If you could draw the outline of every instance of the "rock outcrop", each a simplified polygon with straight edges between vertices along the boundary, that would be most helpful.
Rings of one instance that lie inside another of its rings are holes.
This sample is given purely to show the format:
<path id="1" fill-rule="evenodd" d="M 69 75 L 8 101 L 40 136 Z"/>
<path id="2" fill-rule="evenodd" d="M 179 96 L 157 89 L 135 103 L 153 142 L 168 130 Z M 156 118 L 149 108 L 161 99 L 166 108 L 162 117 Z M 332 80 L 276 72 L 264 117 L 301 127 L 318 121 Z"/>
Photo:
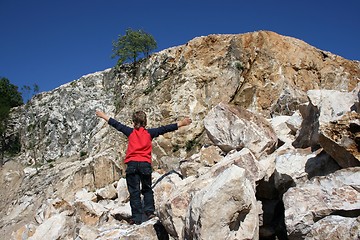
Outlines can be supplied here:
<path id="1" fill-rule="evenodd" d="M 0 170 L 0 239 L 41 239 L 45 236 L 51 239 L 145 239 L 217 239 L 320 239 L 327 238 L 356 239 L 360 238 L 359 223 L 359 115 L 360 63 L 315 48 L 300 40 L 265 31 L 234 35 L 213 35 L 196 38 L 183 45 L 163 50 L 134 65 L 127 65 L 87 75 L 47 93 L 38 94 L 27 104 L 12 110 L 6 137 L 18 139 L 22 149 L 16 156 L 6 155 Z M 194 122 L 189 126 L 154 139 L 153 146 L 154 189 L 157 217 L 138 225 L 129 225 L 130 209 L 124 176 L 125 167 L 121 160 L 125 156 L 126 138 L 95 116 L 95 110 L 100 109 L 127 125 L 131 125 L 131 113 L 140 108 L 148 114 L 148 125 L 153 127 L 177 121 L 185 116 L 190 116 Z"/>
<path id="2" fill-rule="evenodd" d="M 340 170 L 334 173 L 324 177 L 315 177 L 310 181 L 290 189 L 284 194 L 285 216 L 285 221 L 290 238 L 302 238 L 307 236 L 310 232 L 315 230 L 318 226 L 313 230 L 313 225 L 324 218 L 328 218 L 333 215 L 351 218 L 354 222 L 359 215 L 360 204 L 359 181 L 360 173 L 359 168 L 347 168 L 349 169 Z M 345 219 L 339 218 L 337 223 L 334 217 L 332 223 L 334 227 L 338 226 Z M 349 239 L 356 239 L 360 232 L 358 228 L 355 233 L 351 234 Z M 330 222 L 326 223 L 329 227 Z"/>

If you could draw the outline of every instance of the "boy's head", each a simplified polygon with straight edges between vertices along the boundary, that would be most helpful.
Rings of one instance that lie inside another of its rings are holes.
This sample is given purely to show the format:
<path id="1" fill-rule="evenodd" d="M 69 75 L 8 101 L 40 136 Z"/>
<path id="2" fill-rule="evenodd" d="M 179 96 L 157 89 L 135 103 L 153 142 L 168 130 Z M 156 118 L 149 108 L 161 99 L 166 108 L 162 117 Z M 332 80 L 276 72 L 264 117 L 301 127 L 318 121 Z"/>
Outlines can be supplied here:
<path id="1" fill-rule="evenodd" d="M 145 127 L 147 123 L 147 118 L 145 112 L 141 111 L 136 111 L 135 113 L 134 111 L 132 118 L 134 125 L 135 128 L 138 129 L 141 127 Z"/>

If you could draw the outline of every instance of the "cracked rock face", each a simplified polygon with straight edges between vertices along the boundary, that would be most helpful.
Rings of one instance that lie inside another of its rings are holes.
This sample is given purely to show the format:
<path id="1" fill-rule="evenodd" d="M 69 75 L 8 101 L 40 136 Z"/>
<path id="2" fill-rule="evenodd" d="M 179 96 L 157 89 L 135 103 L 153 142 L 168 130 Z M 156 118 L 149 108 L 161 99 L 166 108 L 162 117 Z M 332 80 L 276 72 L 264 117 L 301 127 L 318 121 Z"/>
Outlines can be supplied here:
<path id="1" fill-rule="evenodd" d="M 114 96 L 110 90 L 106 78 L 110 73 L 107 69 L 106 71 L 91 74 L 84 76 L 78 80 L 64 85 L 50 92 L 42 93 L 36 96 L 27 104 L 13 111 L 11 122 L 14 122 L 12 131 L 17 132 L 20 136 L 20 140 L 23 160 L 32 163 L 37 163 L 42 164 L 53 161 L 63 157 L 70 157 L 74 155 L 80 155 L 81 152 L 88 154 L 91 150 L 93 146 L 92 141 L 93 136 L 99 131 L 98 119 L 94 115 L 94 111 L 99 108 L 109 111 L 113 111 L 112 104 Z"/>

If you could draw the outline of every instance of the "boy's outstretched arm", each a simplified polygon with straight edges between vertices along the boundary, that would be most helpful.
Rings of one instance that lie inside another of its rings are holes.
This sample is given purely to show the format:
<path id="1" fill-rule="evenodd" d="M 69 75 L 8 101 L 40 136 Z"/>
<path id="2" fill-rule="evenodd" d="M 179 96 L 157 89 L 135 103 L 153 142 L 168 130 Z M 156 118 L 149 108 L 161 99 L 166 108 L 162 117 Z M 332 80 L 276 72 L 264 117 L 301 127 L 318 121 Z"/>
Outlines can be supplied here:
<path id="1" fill-rule="evenodd" d="M 192 121 L 189 117 L 185 117 L 184 119 L 179 121 L 177 124 L 178 128 L 185 126 L 186 126 L 192 123 Z"/>
<path id="2" fill-rule="evenodd" d="M 128 137 L 131 133 L 132 132 L 132 128 L 129 127 L 108 116 L 103 112 L 99 110 L 96 110 L 96 115 L 101 118 L 105 120 L 109 125 L 113 127 L 119 131 L 123 133 Z"/>
<path id="3" fill-rule="evenodd" d="M 109 121 L 110 117 L 105 114 L 104 112 L 97 110 L 96 111 L 96 115 L 101 118 L 104 119 L 107 123 Z"/>

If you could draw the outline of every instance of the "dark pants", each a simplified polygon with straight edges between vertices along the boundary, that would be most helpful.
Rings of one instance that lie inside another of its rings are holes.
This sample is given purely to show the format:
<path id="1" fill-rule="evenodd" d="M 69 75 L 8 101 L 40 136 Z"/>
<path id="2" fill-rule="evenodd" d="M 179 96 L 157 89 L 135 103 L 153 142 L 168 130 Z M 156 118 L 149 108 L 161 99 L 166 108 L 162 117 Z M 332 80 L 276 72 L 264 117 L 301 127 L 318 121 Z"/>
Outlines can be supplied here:
<path id="1" fill-rule="evenodd" d="M 151 164 L 147 162 L 139 162 L 131 161 L 127 163 L 126 176 L 127 185 L 130 196 L 130 203 L 132 214 L 132 219 L 136 222 L 141 222 L 143 213 L 148 214 L 154 213 L 155 210 L 153 192 L 151 187 L 152 181 L 151 177 L 152 169 Z M 143 195 L 144 199 L 144 209 L 142 209 L 141 194 Z"/>

